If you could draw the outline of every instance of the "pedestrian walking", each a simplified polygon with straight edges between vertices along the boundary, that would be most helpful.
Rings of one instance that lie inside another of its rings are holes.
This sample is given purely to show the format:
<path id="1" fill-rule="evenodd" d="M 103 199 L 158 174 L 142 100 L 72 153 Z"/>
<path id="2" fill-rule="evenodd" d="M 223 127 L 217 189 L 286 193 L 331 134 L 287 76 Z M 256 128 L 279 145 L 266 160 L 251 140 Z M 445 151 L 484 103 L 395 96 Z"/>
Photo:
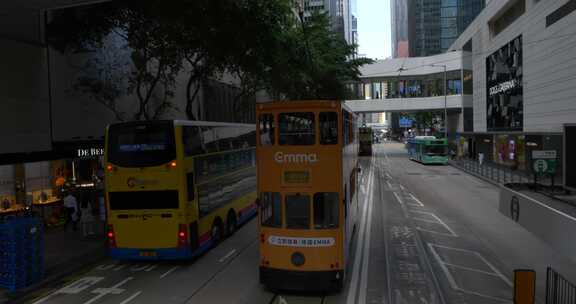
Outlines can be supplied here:
<path id="1" fill-rule="evenodd" d="M 82 232 L 84 237 L 91 236 L 95 234 L 94 227 L 94 217 L 91 208 L 91 204 L 86 195 L 85 195 L 80 205 L 80 220 Z"/>
<path id="2" fill-rule="evenodd" d="M 66 209 L 67 215 L 66 221 L 64 226 L 64 230 L 67 231 L 70 224 L 71 226 L 72 224 L 72 229 L 73 231 L 77 231 L 78 214 L 79 211 L 77 199 L 75 197 L 71 192 L 72 191 L 68 191 L 63 201 L 64 201 L 64 208 Z"/>

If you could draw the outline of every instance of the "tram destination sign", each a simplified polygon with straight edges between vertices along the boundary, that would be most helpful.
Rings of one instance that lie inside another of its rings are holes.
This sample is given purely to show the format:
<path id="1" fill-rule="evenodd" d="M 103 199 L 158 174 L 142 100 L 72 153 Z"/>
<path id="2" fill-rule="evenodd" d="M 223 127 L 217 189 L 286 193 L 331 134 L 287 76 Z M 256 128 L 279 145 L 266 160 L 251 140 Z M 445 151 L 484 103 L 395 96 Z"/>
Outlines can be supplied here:
<path id="1" fill-rule="evenodd" d="M 331 237 L 306 238 L 302 237 L 295 237 L 273 236 L 273 235 L 268 238 L 268 243 L 272 245 L 280 246 L 297 247 L 332 247 L 335 243 L 335 239 Z"/>

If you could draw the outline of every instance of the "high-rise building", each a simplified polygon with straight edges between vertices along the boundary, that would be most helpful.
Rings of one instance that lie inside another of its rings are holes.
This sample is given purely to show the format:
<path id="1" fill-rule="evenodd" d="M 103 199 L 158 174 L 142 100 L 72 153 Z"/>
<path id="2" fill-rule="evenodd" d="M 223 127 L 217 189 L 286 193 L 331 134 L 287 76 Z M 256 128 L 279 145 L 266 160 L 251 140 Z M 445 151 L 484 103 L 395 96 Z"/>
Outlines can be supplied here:
<path id="1" fill-rule="evenodd" d="M 391 0 L 391 16 L 392 28 L 391 32 L 392 40 L 392 55 L 394 58 L 403 57 L 409 57 L 409 19 L 409 8 L 414 0 Z"/>
<path id="2" fill-rule="evenodd" d="M 417 57 L 434 55 L 446 51 L 455 40 L 475 18 L 485 6 L 485 0 L 391 0 L 393 57 Z"/>
<path id="3" fill-rule="evenodd" d="M 353 21 L 352 12 L 352 7 L 354 0 L 304 0 L 304 21 L 306 21 L 316 12 L 323 12 L 329 15 L 332 28 L 335 32 L 341 33 L 343 38 L 349 43 L 353 42 L 352 25 Z"/>

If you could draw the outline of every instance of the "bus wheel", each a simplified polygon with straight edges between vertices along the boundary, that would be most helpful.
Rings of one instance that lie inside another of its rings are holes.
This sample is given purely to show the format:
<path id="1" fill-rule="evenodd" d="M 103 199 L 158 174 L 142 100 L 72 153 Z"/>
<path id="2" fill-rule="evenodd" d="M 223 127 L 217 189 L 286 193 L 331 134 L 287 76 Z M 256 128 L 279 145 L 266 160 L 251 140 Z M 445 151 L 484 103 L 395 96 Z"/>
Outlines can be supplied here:
<path id="1" fill-rule="evenodd" d="M 218 245 L 221 241 L 223 236 L 222 225 L 222 223 L 218 220 L 216 220 L 213 225 L 212 228 L 211 233 L 212 243 L 214 247 Z"/>
<path id="2" fill-rule="evenodd" d="M 229 236 L 233 235 L 237 228 L 237 221 L 235 212 L 232 210 L 230 210 L 228 214 L 227 221 L 227 235 Z"/>

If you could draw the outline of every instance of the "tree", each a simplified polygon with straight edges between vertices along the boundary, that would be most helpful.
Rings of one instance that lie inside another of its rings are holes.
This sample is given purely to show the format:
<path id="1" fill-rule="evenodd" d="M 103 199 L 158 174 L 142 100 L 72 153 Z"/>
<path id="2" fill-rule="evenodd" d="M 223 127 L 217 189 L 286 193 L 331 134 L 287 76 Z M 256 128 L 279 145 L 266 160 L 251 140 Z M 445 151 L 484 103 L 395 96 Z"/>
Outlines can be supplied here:
<path id="1" fill-rule="evenodd" d="M 73 11 L 65 11 L 50 24 L 51 44 L 59 50 L 74 49 L 84 49 L 101 50 L 110 35 L 121 37 L 130 53 L 129 73 L 117 72 L 118 64 L 99 65 L 97 76 L 82 77 L 75 87 L 116 113 L 121 107 L 119 102 L 129 96 L 136 100 L 137 106 L 132 114 L 117 113 L 117 118 L 146 119 L 155 119 L 174 107 L 173 101 L 177 76 L 186 75 L 185 113 L 189 119 L 197 119 L 193 109 L 202 84 L 212 77 L 218 77 L 224 73 L 231 73 L 240 80 L 240 90 L 236 97 L 236 109 L 240 110 L 259 90 L 266 90 L 281 99 L 344 99 L 347 94 L 345 82 L 358 79 L 360 65 L 371 63 L 371 59 L 354 59 L 355 46 L 347 44 L 342 37 L 331 31 L 327 15 L 315 15 L 310 21 L 303 24 L 296 21 L 291 0 L 172 0 L 169 5 L 159 0 L 118 0 Z M 119 86 L 118 74 L 128 83 L 127 87 Z"/>

